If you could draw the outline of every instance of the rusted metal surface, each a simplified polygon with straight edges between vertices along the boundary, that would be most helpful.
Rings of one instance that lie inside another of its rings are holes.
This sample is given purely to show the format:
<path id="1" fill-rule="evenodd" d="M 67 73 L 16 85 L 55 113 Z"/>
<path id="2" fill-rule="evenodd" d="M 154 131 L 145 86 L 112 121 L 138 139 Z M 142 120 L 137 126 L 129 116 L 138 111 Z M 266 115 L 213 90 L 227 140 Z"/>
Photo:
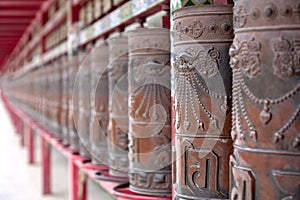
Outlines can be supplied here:
<path id="1" fill-rule="evenodd" d="M 169 30 L 163 29 L 139 29 L 129 33 L 129 100 L 129 155 L 130 190 L 137 193 L 157 195 L 166 195 L 171 193 L 171 147 L 170 102 L 170 54 L 169 49 L 170 45 Z"/>
<path id="2" fill-rule="evenodd" d="M 295 0 L 277 1 L 256 0 L 251 2 L 244 0 L 237 0 L 234 7 L 234 20 L 235 36 L 233 44 L 230 50 L 231 60 L 231 66 L 233 70 L 233 112 L 232 121 L 233 129 L 231 134 L 234 141 L 234 152 L 231 158 L 231 174 L 232 178 L 231 185 L 231 199 L 300 199 L 299 189 L 300 179 L 300 137 L 299 132 L 300 122 L 299 118 L 300 112 L 299 104 L 300 100 L 300 80 L 299 76 L 300 66 L 299 58 L 300 54 L 300 21 L 299 14 L 300 2 Z"/>
<path id="3" fill-rule="evenodd" d="M 108 74 L 109 84 L 109 110 L 110 114 L 109 118 L 108 141 L 108 153 L 109 155 L 108 160 L 108 164 L 110 168 L 109 173 L 110 175 L 117 176 L 128 177 L 128 81 L 127 77 L 128 59 L 128 38 L 124 36 L 118 36 L 113 38 L 109 39 L 109 70 Z"/>
<path id="4" fill-rule="evenodd" d="M 108 49 L 108 45 L 103 42 L 99 46 L 92 50 L 91 55 L 91 82 L 90 99 L 91 97 L 90 105 L 91 111 L 90 132 L 90 136 L 91 150 L 93 157 L 93 163 L 96 164 L 107 164 L 107 130 L 109 118 L 108 105 L 109 91 L 108 84 L 107 65 L 109 60 Z"/>
<path id="5" fill-rule="evenodd" d="M 174 25 L 174 41 L 173 45 L 174 49 L 173 66 L 172 71 L 174 75 L 174 100 L 173 105 L 174 109 L 175 141 L 175 162 L 173 172 L 174 191 L 175 199 L 228 199 L 229 195 L 229 158 L 233 149 L 230 135 L 231 123 L 231 110 L 230 106 L 231 88 L 231 82 L 232 78 L 228 52 L 233 38 L 232 11 L 232 6 L 228 5 L 219 6 L 215 5 L 197 6 L 179 9 L 173 13 Z"/>

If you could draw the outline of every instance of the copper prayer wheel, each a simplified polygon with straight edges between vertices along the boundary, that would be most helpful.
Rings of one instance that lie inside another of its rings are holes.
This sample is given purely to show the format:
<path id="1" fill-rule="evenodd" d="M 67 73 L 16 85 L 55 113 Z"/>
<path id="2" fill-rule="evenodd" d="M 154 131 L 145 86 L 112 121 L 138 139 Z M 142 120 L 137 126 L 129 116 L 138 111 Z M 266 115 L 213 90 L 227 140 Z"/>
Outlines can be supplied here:
<path id="1" fill-rule="evenodd" d="M 109 59 L 108 50 L 108 45 L 104 42 L 92 50 L 91 55 L 91 85 L 90 96 L 91 100 L 90 103 L 91 111 L 90 132 L 90 136 L 91 150 L 93 157 L 93 164 L 107 164 L 107 132 L 109 116 L 108 107 L 108 82 L 107 67 Z"/>
<path id="2" fill-rule="evenodd" d="M 49 69 L 50 69 L 48 65 L 46 65 L 43 69 L 43 74 L 42 72 L 43 80 L 43 116 L 43 124 L 44 128 L 48 131 L 50 131 L 50 119 L 49 121 L 51 114 L 50 115 L 51 110 L 50 108 L 51 104 L 51 96 L 49 90 L 50 92 L 50 82 Z"/>
<path id="3" fill-rule="evenodd" d="M 232 10 L 232 5 L 209 5 L 205 6 L 195 6 L 180 9 L 173 12 L 174 24 L 174 41 L 173 45 L 174 49 L 173 66 L 172 70 L 174 75 L 174 100 L 173 104 L 174 108 L 175 144 L 175 162 L 173 172 L 174 191 L 175 199 L 228 199 L 229 195 L 229 159 L 233 149 L 230 135 L 231 125 L 231 110 L 229 104 L 231 93 L 231 82 L 232 78 L 228 52 L 233 39 Z"/>
<path id="4" fill-rule="evenodd" d="M 110 38 L 108 42 L 109 46 L 109 70 L 108 74 L 109 84 L 109 117 L 108 140 L 108 156 L 109 174 L 115 176 L 119 176 L 128 177 L 128 81 L 127 77 L 128 59 L 128 38 L 124 36 L 118 36 L 116 37 Z"/>
<path id="5" fill-rule="evenodd" d="M 78 114 L 78 98 L 73 98 L 73 96 L 79 94 L 75 92 L 74 91 L 75 81 L 78 70 L 80 63 L 81 60 L 83 56 L 75 55 L 69 60 L 68 75 L 68 107 L 69 111 L 68 120 L 69 140 L 70 148 L 75 152 L 79 152 L 79 138 L 77 132 L 74 115 Z"/>
<path id="6" fill-rule="evenodd" d="M 128 106 L 129 114 L 129 164 L 130 190 L 137 193 L 161 196 L 171 194 L 171 138 L 170 111 L 171 105 L 170 101 L 171 97 L 170 90 L 170 45 L 169 30 L 165 29 L 143 29 L 141 28 L 129 33 L 129 75 L 128 88 L 129 94 Z"/>
<path id="7" fill-rule="evenodd" d="M 53 66 L 54 70 L 53 71 L 53 79 L 54 101 L 55 107 L 54 105 L 54 110 L 55 110 L 53 118 L 54 118 L 54 132 L 56 133 L 56 137 L 59 139 L 61 139 L 61 99 L 61 76 L 62 78 L 61 71 L 61 63 L 60 61 L 56 61 Z"/>
<path id="8" fill-rule="evenodd" d="M 230 52 L 231 58 L 231 65 L 233 72 L 233 94 L 232 137 L 234 141 L 234 152 L 231 158 L 231 199 L 300 199 L 299 187 L 300 183 L 300 137 L 299 133 L 300 123 L 300 79 L 299 75 L 300 69 L 300 24 L 299 11 L 300 5 L 299 1 L 294 0 L 278 1 L 257 0 L 253 1 L 237 0 L 234 7 L 234 20 L 235 38 Z"/>
<path id="9" fill-rule="evenodd" d="M 61 113 L 62 121 L 62 126 L 61 124 L 62 131 L 63 141 L 62 141 L 64 145 L 68 145 L 69 143 L 69 133 L 68 126 L 69 118 L 68 120 L 69 112 L 69 108 L 68 103 L 69 103 L 68 99 L 69 95 L 68 88 L 69 68 L 69 63 L 67 59 L 67 57 L 63 57 L 62 60 L 62 100 L 62 115 Z"/>
<path id="10" fill-rule="evenodd" d="M 90 56 L 87 56 L 81 65 L 79 70 L 78 73 L 77 80 L 78 78 L 78 96 L 79 94 L 78 105 L 79 109 L 77 125 L 77 132 L 80 138 L 80 146 L 79 144 L 80 155 L 84 157 L 86 159 L 90 159 L 91 157 L 90 152 L 89 152 L 91 144 L 90 143 L 90 132 L 89 125 L 91 118 L 90 98 L 91 82 L 91 61 Z"/>

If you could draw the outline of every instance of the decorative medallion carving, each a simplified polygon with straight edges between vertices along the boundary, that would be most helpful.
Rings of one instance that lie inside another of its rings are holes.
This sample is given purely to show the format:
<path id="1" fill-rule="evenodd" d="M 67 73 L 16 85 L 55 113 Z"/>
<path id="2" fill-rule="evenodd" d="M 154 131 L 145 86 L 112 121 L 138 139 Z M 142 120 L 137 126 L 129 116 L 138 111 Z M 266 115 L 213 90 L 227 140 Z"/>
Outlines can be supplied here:
<path id="1" fill-rule="evenodd" d="M 235 27 L 235 28 L 239 28 L 244 27 L 247 21 L 247 14 L 248 16 L 246 9 L 243 5 L 239 5 L 241 6 L 235 6 L 238 7 L 234 9 L 234 14 L 235 14 L 233 19 L 233 23 Z"/>
<path id="2" fill-rule="evenodd" d="M 283 36 L 279 39 L 274 41 L 273 46 L 274 57 L 273 64 L 274 70 L 274 74 L 284 79 L 290 78 L 296 75 L 300 72 L 300 40 L 295 40 L 292 42 L 287 39 L 286 40 Z"/>
<path id="3" fill-rule="evenodd" d="M 232 57 L 231 58 L 231 63 L 242 69 L 244 74 L 252 78 L 256 76 L 260 73 L 261 69 L 261 60 L 260 56 L 261 52 L 261 43 L 254 38 L 256 37 L 252 37 L 250 40 L 241 42 L 237 39 L 234 40 L 234 46 L 232 47 L 230 52 Z"/>

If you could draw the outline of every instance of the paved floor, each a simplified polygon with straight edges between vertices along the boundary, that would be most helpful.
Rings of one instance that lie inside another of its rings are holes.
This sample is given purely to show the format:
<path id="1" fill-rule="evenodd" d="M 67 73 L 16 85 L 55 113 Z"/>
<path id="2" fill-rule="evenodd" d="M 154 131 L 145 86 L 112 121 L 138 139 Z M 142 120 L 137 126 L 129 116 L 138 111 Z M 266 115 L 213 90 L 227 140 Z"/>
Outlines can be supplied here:
<path id="1" fill-rule="evenodd" d="M 0 160 L 0 200 L 65 200 L 69 199 L 68 194 L 68 170 L 67 172 L 68 164 L 66 158 L 54 149 L 52 151 L 52 189 L 53 193 L 50 195 L 41 196 L 41 177 L 40 156 L 37 149 L 36 152 L 36 163 L 33 165 L 27 165 L 27 152 L 25 148 L 20 147 L 20 143 L 19 138 L 15 132 L 1 101 L 0 102 Z M 113 199 L 110 195 L 106 194 L 100 187 L 90 180 L 88 183 L 88 200 L 109 200 Z M 39 148 L 39 138 L 36 138 L 36 149 Z"/>

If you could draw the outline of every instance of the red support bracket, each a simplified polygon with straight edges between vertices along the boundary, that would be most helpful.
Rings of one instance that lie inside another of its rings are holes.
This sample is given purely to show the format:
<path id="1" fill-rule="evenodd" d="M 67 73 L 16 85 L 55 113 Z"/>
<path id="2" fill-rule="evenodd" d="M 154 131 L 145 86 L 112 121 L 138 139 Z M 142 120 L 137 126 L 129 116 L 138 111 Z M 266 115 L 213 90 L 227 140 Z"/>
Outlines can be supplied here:
<path id="1" fill-rule="evenodd" d="M 33 164 L 35 161 L 35 149 L 34 134 L 34 130 L 32 126 L 30 125 L 32 124 L 28 125 L 27 134 L 28 143 L 27 141 L 28 147 L 28 162 L 29 164 Z"/>
<path id="2" fill-rule="evenodd" d="M 76 165 L 75 161 L 79 159 L 83 159 L 80 156 L 76 155 L 71 155 L 69 158 L 69 164 L 70 182 L 69 180 L 70 187 L 70 191 L 69 189 L 70 195 L 69 194 L 70 200 L 86 200 L 87 198 L 87 177 L 84 173 L 80 171 L 78 166 Z"/>
<path id="3" fill-rule="evenodd" d="M 41 147 L 42 165 L 42 193 L 45 194 L 50 194 L 51 192 L 51 144 L 50 146 L 42 135 L 41 140 Z"/>

